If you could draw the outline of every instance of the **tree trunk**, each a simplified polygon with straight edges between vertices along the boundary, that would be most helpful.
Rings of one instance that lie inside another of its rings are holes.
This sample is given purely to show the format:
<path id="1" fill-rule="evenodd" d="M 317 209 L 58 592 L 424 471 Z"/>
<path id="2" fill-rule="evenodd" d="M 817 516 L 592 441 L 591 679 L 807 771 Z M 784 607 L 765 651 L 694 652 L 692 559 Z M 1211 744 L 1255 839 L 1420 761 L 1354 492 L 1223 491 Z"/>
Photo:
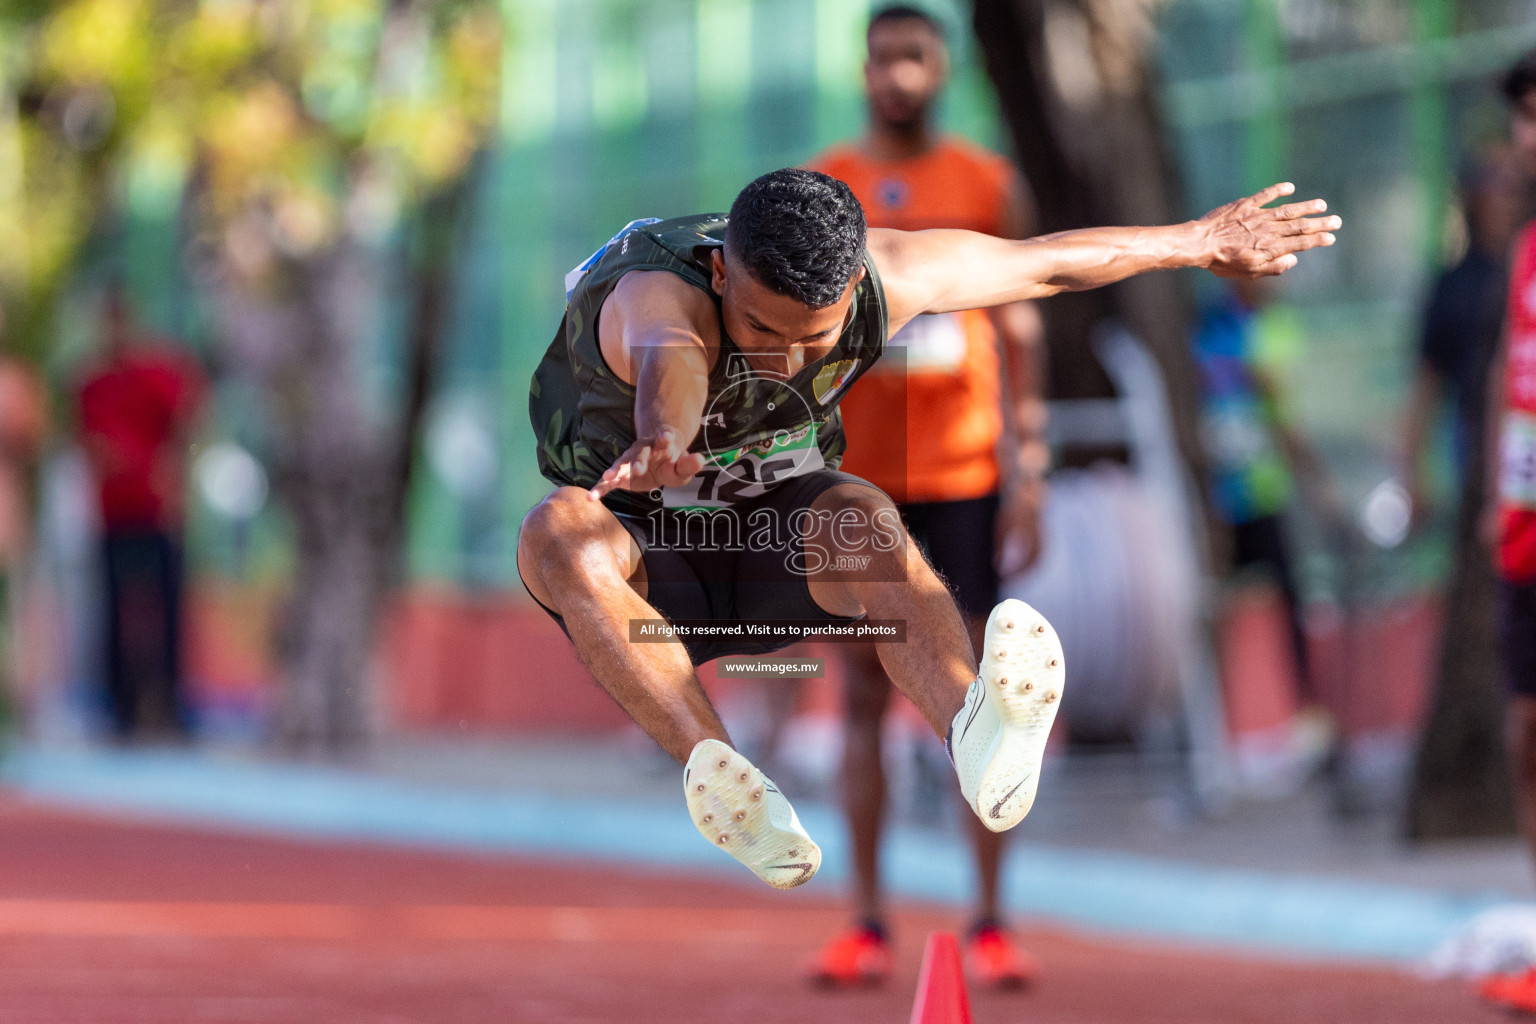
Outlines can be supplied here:
<path id="1" fill-rule="evenodd" d="M 1504 703 L 1495 627 L 1496 578 L 1490 555 L 1477 534 L 1484 504 L 1485 472 L 1481 429 L 1469 431 L 1473 442 L 1456 530 L 1455 565 L 1445 604 L 1444 629 L 1434 694 L 1421 736 L 1410 789 L 1405 825 L 1407 837 L 1417 840 L 1514 835 L 1517 831 L 1517 811 L 1504 734 Z"/>
<path id="2" fill-rule="evenodd" d="M 445 329 L 454 247 L 462 206 L 475 176 L 467 175 L 425 206 L 414 259 L 406 274 L 414 303 L 406 332 L 404 393 L 383 409 L 370 409 L 361 394 L 363 335 L 390 282 L 381 260 L 345 238 L 333 248 L 287 265 L 280 276 L 287 287 L 277 292 L 227 284 L 221 289 L 231 370 L 250 379 L 263 399 L 274 490 L 291 517 L 297 553 L 294 586 L 279 644 L 283 680 L 277 726 L 280 742 L 293 750 L 334 753 L 366 744 L 378 731 L 379 711 L 369 669 L 386 600 L 397 577 L 406 524 L 405 513 L 421 421 L 434 383 Z"/>
<path id="3" fill-rule="evenodd" d="M 1098 225 L 1172 223 L 1184 218 L 1171 160 L 1166 152 L 1149 61 L 1153 39 L 1149 0 L 975 0 L 973 26 L 1014 142 L 1020 166 L 1036 196 L 1041 233 Z M 1106 318 L 1118 319 L 1146 344 L 1160 364 L 1170 396 L 1180 449 L 1188 465 L 1202 465 L 1196 430 L 1198 392 L 1186 336 L 1192 306 L 1185 282 L 1175 275 L 1145 275 L 1099 291 L 1060 295 L 1044 302 L 1050 360 L 1050 392 L 1053 398 L 1111 397 L 1114 391 L 1091 350 L 1094 331 Z"/>
<path id="4" fill-rule="evenodd" d="M 229 271 L 220 283 L 228 373 L 246 382 L 260 399 L 261 443 L 272 477 L 274 496 L 289 516 L 295 547 L 294 587 L 278 639 L 281 686 L 276 729 L 284 746 L 316 752 L 357 745 L 372 735 L 367 669 L 382 592 L 393 570 L 394 554 L 387 544 L 389 510 L 398 499 L 391 486 L 393 422 L 368 408 L 360 395 L 362 332 L 381 296 L 378 270 L 354 244 L 345 239 L 329 249 L 287 262 L 258 286 Z"/>

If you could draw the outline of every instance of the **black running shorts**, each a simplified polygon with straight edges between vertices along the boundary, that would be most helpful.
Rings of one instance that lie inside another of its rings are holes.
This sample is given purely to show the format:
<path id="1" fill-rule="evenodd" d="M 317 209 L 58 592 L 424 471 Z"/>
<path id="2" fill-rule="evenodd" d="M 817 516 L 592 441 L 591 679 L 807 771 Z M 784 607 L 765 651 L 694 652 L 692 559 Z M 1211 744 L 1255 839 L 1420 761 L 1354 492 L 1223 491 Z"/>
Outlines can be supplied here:
<path id="1" fill-rule="evenodd" d="M 999 506 L 998 496 L 994 494 L 978 498 L 951 501 L 908 503 L 899 506 L 902 517 L 911 535 L 935 571 L 949 588 L 963 614 L 972 618 L 987 618 L 997 601 L 1000 582 L 994 559 L 996 522 Z"/>
<path id="2" fill-rule="evenodd" d="M 724 511 L 689 513 L 663 509 L 648 517 L 614 513 L 641 548 L 648 602 L 669 622 L 735 623 L 786 620 L 845 624 L 863 618 L 831 615 L 813 601 L 803 568 L 807 557 L 796 517 L 806 515 L 815 499 L 835 485 L 849 483 L 875 489 L 859 477 L 833 470 L 821 470 L 787 480 L 759 497 L 741 502 Z M 761 655 L 789 646 L 795 639 L 730 638 L 717 640 L 682 640 L 694 665 L 730 655 Z M 568 634 L 562 617 L 544 608 Z"/>

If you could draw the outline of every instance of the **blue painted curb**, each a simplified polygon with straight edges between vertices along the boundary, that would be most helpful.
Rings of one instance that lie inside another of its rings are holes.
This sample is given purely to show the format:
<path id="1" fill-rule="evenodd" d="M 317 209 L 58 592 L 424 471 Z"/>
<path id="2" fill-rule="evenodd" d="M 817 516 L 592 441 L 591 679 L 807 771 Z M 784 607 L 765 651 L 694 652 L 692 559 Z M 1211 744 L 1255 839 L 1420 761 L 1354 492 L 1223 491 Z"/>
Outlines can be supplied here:
<path id="1" fill-rule="evenodd" d="M 678 802 L 634 801 L 611 810 L 603 830 L 567 829 L 565 801 L 539 793 L 419 784 L 329 766 L 237 760 L 196 751 L 47 751 L 22 748 L 0 765 L 0 781 L 32 798 L 73 806 L 156 818 L 273 831 L 284 835 L 545 856 L 568 856 L 656 869 L 685 869 L 749 883 L 736 863 L 700 840 Z M 1011 913 L 1117 932 L 1305 956 L 1409 960 L 1423 957 L 1477 912 L 1511 897 L 1495 893 L 1473 895 L 1245 869 L 1215 868 L 1166 859 L 1015 841 L 1008 846 L 1003 898 Z M 889 830 L 885 859 L 886 886 L 897 896 L 961 904 L 971 896 L 971 860 L 962 838 L 900 827 Z M 832 807 L 813 804 L 799 808 L 803 823 L 825 849 L 820 881 L 844 882 L 848 857 L 842 816 Z"/>

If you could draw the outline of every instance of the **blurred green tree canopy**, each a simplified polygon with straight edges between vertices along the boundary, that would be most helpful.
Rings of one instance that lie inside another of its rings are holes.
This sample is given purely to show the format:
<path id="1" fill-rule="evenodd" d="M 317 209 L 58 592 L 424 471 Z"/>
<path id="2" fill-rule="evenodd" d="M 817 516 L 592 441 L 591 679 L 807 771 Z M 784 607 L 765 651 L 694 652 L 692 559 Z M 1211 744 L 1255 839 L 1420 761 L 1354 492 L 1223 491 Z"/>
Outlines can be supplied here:
<path id="1" fill-rule="evenodd" d="M 359 742 L 371 730 L 368 663 L 383 597 L 394 583 L 416 438 L 442 344 L 456 238 L 476 158 L 493 140 L 500 100 L 501 16 L 493 0 L 70 0 L 54 4 L 0 1 L 0 298 L 7 306 L 6 344 L 36 359 L 63 337 L 60 299 L 95 266 L 93 253 L 114 251 L 119 262 L 145 258 L 114 243 L 114 228 L 150 211 L 175 237 L 151 258 L 184 262 L 152 270 L 161 281 L 192 280 L 216 314 L 222 378 L 250 392 L 277 494 L 291 524 L 297 558 L 282 649 L 281 735 L 291 744 L 318 747 Z M 370 404 L 362 366 L 371 345 L 398 333 L 404 366 L 398 395 Z"/>
<path id="2" fill-rule="evenodd" d="M 0 291 L 10 312 L 10 347 L 37 356 L 46 342 L 50 312 L 83 246 L 118 209 L 131 182 L 146 182 L 193 197 L 189 236 L 216 245 L 251 285 L 271 284 L 280 264 L 329 247 L 347 232 L 357 241 L 380 240 L 412 209 L 461 176 L 496 124 L 502 23 L 494 3 L 472 0 L 416 3 L 380 0 L 13 0 L 0 4 Z"/>

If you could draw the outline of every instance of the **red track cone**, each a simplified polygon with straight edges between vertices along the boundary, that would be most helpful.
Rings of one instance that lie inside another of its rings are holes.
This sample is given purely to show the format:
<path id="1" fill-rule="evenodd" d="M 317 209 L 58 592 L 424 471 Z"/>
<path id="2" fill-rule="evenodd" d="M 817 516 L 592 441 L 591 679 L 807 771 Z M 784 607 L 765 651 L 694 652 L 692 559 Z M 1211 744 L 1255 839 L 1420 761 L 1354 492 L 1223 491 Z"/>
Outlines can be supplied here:
<path id="1" fill-rule="evenodd" d="M 959 945 L 953 933 L 933 932 L 928 937 L 910 1024 L 973 1024 L 965 985 Z"/>

